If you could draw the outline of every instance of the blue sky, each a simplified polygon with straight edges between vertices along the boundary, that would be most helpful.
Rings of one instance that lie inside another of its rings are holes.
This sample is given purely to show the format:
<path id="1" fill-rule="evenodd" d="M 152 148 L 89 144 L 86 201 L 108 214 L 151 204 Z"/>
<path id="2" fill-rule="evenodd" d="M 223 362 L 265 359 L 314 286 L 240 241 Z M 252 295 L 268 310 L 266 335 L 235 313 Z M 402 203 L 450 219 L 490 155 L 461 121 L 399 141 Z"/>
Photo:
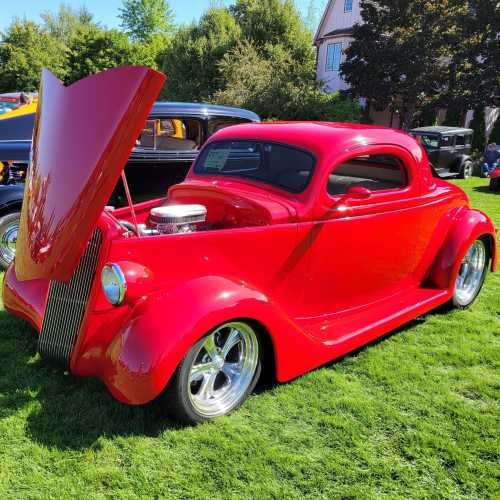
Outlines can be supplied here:
<path id="1" fill-rule="evenodd" d="M 62 0 L 0 0 L 0 30 L 4 30 L 10 23 L 14 16 L 23 17 L 39 21 L 39 12 L 46 10 L 57 11 Z M 65 0 L 64 3 L 76 8 L 80 6 L 84 5 L 95 15 L 95 19 L 107 27 L 118 27 L 120 21 L 117 17 L 118 9 L 123 2 L 120 0 Z M 168 0 L 176 15 L 177 22 L 182 23 L 186 23 L 198 18 L 203 11 L 212 3 L 211 0 Z M 311 0 L 296 0 L 296 4 L 305 15 Z M 323 0 L 316 0 L 316 4 L 321 4 Z M 229 4 L 230 0 L 226 0 L 224 3 Z"/>

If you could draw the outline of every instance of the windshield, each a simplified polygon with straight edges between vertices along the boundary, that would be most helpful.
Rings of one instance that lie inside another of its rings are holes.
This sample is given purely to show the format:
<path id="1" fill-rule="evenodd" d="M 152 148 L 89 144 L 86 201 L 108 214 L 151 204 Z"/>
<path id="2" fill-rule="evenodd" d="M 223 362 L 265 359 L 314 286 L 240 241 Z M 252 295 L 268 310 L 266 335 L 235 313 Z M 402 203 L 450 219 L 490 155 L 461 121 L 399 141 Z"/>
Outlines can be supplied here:
<path id="1" fill-rule="evenodd" d="M 312 154 L 294 147 L 276 143 L 256 141 L 222 141 L 209 144 L 203 151 L 199 157 L 193 171 L 198 174 L 238 177 L 252 179 L 273 185 L 294 193 L 301 193 L 307 186 L 311 178 L 315 164 L 315 160 Z"/>
<path id="2" fill-rule="evenodd" d="M 415 138 L 420 142 L 423 147 L 432 148 L 439 148 L 439 143 L 440 141 L 439 136 L 432 135 L 426 134 L 414 134 Z"/>

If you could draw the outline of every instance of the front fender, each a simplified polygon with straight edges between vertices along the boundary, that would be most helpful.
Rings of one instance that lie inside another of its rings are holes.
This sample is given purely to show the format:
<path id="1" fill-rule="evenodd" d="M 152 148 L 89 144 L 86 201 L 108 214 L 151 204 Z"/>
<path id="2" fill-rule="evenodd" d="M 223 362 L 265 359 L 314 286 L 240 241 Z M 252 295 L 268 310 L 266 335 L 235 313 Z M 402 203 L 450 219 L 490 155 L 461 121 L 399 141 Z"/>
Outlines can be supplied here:
<path id="1" fill-rule="evenodd" d="M 129 320 L 110 344 L 105 355 L 104 371 L 101 376 L 111 392 L 117 399 L 130 404 L 143 404 L 157 397 L 164 388 L 178 365 L 194 343 L 213 328 L 231 319 L 238 318 L 250 318 L 259 322 L 271 329 L 278 323 L 286 327 L 284 318 L 278 319 L 276 307 L 263 293 L 248 286 L 248 284 L 217 276 L 206 276 L 191 280 L 173 289 L 155 294 L 144 299 L 136 305 Z"/>
<path id="2" fill-rule="evenodd" d="M 431 284 L 441 289 L 449 289 L 451 292 L 460 268 L 461 263 L 467 251 L 474 241 L 481 236 L 486 235 L 490 236 L 491 268 L 492 272 L 496 270 L 497 260 L 496 229 L 489 217 L 479 210 L 465 208 L 459 211 L 453 222 L 453 226 L 443 244 L 431 268 L 429 275 L 429 280 Z"/>

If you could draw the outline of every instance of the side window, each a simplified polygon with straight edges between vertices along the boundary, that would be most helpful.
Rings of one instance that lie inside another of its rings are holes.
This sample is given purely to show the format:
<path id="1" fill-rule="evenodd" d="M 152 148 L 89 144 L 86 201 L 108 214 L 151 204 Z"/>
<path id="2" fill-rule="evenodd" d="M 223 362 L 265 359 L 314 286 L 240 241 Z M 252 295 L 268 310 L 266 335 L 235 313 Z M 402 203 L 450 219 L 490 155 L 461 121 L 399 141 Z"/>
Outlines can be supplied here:
<path id="1" fill-rule="evenodd" d="M 210 120 L 208 127 L 208 132 L 210 136 L 216 132 L 225 128 L 235 125 L 246 123 L 248 123 L 248 120 L 235 118 L 225 118 L 221 117 L 223 118 L 218 118 Z"/>
<path id="2" fill-rule="evenodd" d="M 465 146 L 465 136 L 463 135 L 457 135 L 455 139 L 455 146 L 461 147 Z"/>
<path id="3" fill-rule="evenodd" d="M 339 71 L 340 67 L 342 50 L 342 42 L 329 44 L 328 43 L 327 50 L 326 71 Z"/>
<path id="4" fill-rule="evenodd" d="M 444 136 L 441 138 L 441 142 L 440 146 L 443 147 L 450 147 L 454 145 L 454 137 L 452 136 Z"/>
<path id="5" fill-rule="evenodd" d="M 472 135 L 469 135 L 465 136 L 465 144 L 468 146 L 472 144 Z"/>
<path id="6" fill-rule="evenodd" d="M 352 12 L 353 6 L 353 0 L 345 0 L 344 3 L 344 12 Z"/>
<path id="7" fill-rule="evenodd" d="M 336 167 L 330 175 L 327 184 L 327 190 L 330 195 L 335 196 L 344 194 L 352 187 L 365 187 L 373 191 L 381 191 L 399 189 L 405 188 L 408 184 L 408 177 L 406 169 L 404 165 L 400 159 L 391 155 L 366 155 L 352 158 Z"/>
<path id="8" fill-rule="evenodd" d="M 149 119 L 146 123 L 144 128 L 136 143 L 136 147 L 148 149 L 180 151 L 197 150 L 201 145 L 201 124 L 198 120 L 192 119 L 168 118 L 162 118 L 158 119 Z"/>

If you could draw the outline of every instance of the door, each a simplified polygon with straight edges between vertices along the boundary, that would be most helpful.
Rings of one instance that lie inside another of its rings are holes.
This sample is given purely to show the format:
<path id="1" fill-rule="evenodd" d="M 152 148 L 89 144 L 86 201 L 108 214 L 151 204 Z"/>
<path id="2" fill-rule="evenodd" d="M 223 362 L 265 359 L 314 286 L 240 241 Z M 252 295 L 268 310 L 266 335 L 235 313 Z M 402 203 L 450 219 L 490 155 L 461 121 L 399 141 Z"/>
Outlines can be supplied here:
<path id="1" fill-rule="evenodd" d="M 450 135 L 450 136 L 441 136 L 439 155 L 438 164 L 438 170 L 442 169 L 446 172 L 452 170 L 456 166 L 455 143 L 455 136 Z"/>
<path id="2" fill-rule="evenodd" d="M 303 319 L 312 334 L 328 338 L 343 333 L 335 328 L 334 319 L 351 315 L 377 305 L 417 286 L 413 279 L 427 242 L 419 240 L 419 229 L 422 217 L 419 193 L 420 188 L 411 168 L 399 158 L 391 155 L 372 155 L 352 158 L 333 169 L 324 188 L 331 205 L 324 218 L 313 223 L 311 229 L 310 266 L 305 302 L 309 317 Z M 350 187 L 368 188 L 370 196 L 365 199 L 344 198 Z"/>

